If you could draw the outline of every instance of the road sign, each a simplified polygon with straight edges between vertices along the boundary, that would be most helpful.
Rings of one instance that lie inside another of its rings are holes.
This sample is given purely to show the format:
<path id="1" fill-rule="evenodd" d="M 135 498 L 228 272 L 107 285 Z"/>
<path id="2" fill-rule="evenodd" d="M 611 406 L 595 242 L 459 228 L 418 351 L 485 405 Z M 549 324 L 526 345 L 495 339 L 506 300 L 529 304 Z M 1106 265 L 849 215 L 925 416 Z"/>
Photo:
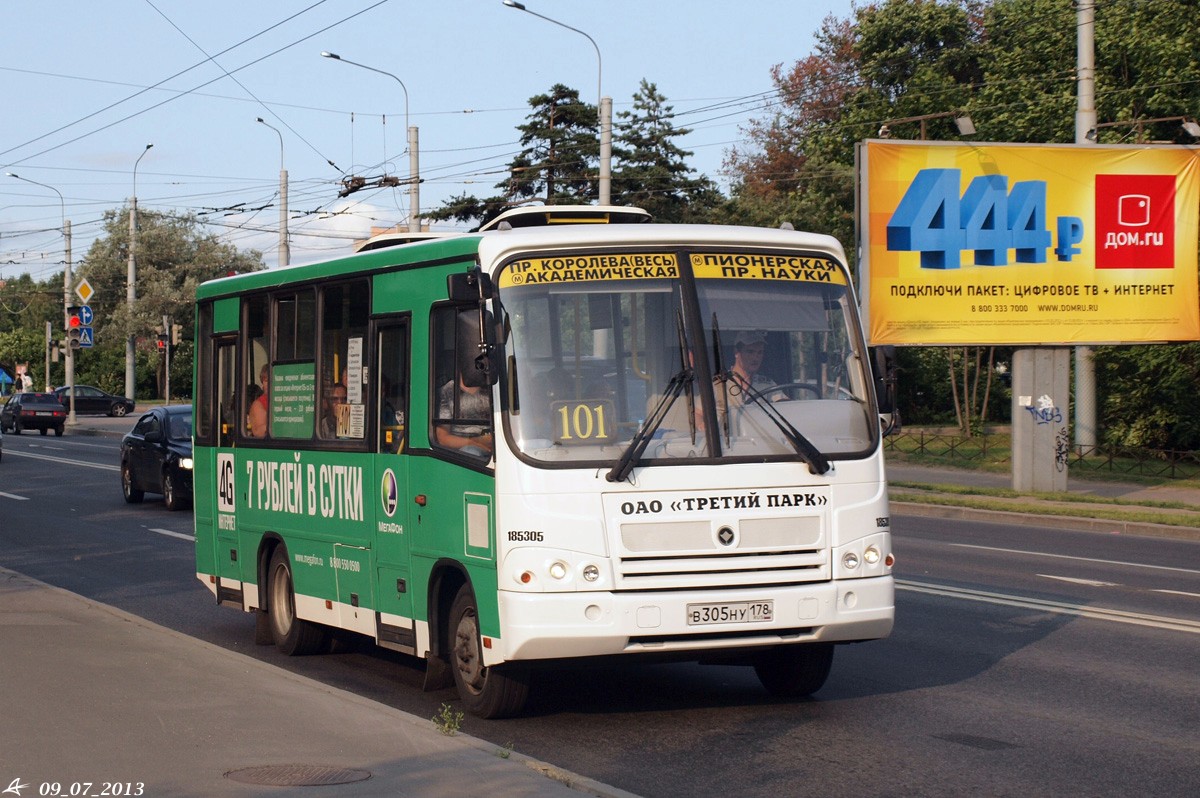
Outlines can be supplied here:
<path id="1" fill-rule="evenodd" d="M 86 278 L 82 278 L 75 288 L 75 292 L 86 305 L 95 292 Z"/>
<path id="2" fill-rule="evenodd" d="M 91 326 L 94 318 L 92 309 L 87 305 L 82 305 L 78 310 L 78 314 L 82 325 L 87 326 Z"/>
<path id="3" fill-rule="evenodd" d="M 79 328 L 79 343 L 81 347 L 92 347 L 94 342 L 93 333 L 93 328 L 89 326 L 83 326 Z"/>

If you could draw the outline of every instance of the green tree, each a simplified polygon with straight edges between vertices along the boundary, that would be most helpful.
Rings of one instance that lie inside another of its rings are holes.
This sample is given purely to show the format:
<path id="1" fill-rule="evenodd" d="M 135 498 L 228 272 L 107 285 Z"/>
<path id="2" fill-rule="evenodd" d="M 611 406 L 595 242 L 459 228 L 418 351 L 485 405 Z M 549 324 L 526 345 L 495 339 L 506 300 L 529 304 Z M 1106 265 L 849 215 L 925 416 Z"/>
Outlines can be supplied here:
<path id="1" fill-rule="evenodd" d="M 618 113 L 613 152 L 619 164 L 612 177 L 613 204 L 641 207 L 649 212 L 660 222 L 693 222 L 702 219 L 723 200 L 714 183 L 706 177 L 695 177 L 685 160 L 693 153 L 681 149 L 673 140 L 691 131 L 672 125 L 673 109 L 654 84 L 643 78 L 638 91 L 633 98 L 633 110 Z"/>
<path id="2" fill-rule="evenodd" d="M 512 172 L 522 174 L 507 183 L 510 196 L 519 201 L 541 197 L 547 204 L 583 204 L 595 200 L 598 194 L 596 163 L 599 153 L 597 108 L 581 101 L 577 90 L 556 83 L 548 93 L 530 98 L 529 103 L 533 111 L 518 129 L 521 133 L 520 143 L 525 148 L 512 162 Z M 507 185 L 501 182 L 496 188 L 503 188 Z"/>
<path id="3" fill-rule="evenodd" d="M 162 360 L 157 351 L 157 335 L 164 315 L 181 325 L 185 339 L 191 337 L 194 323 L 193 305 L 196 288 L 202 282 L 235 272 L 240 273 L 263 269 L 262 255 L 257 251 L 240 251 L 204 230 L 196 218 L 139 210 L 136 258 L 136 298 L 131 314 L 125 299 L 129 244 L 128 209 L 105 212 L 103 235 L 95 240 L 79 270 L 97 292 L 90 302 L 95 315 L 96 348 L 77 359 L 77 369 L 86 374 L 91 364 L 124 362 L 125 341 L 128 334 L 138 337 L 138 361 L 152 368 L 138 371 L 136 393 L 162 396 L 163 381 Z M 172 360 L 172 394 L 180 386 L 174 375 L 190 370 L 189 348 L 181 348 Z M 101 374 L 93 381 L 103 388 L 108 384 Z"/>
<path id="4" fill-rule="evenodd" d="M 597 164 L 599 152 L 597 109 L 581 101 L 578 90 L 556 83 L 549 92 L 529 98 L 531 112 L 519 128 L 522 151 L 508 164 L 509 177 L 494 186 L 502 193 L 485 199 L 465 194 L 451 198 L 428 214 L 429 218 L 484 224 L 510 208 L 539 199 L 546 204 L 587 204 L 598 197 Z"/>
<path id="5" fill-rule="evenodd" d="M 1194 398 L 1200 379 L 1200 343 L 1183 344 L 1097 347 L 1094 352 L 1098 387 L 1103 398 L 1103 441 L 1111 445 L 1168 449 L 1200 449 L 1200 416 L 1195 411 Z"/>

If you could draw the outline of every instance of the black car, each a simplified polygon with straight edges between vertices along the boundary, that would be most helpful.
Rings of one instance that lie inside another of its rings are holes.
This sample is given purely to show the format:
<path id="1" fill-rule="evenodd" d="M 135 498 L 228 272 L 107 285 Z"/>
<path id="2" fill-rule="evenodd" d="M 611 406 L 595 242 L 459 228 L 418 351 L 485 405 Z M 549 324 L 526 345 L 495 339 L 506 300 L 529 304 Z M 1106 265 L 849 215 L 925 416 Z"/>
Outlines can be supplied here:
<path id="1" fill-rule="evenodd" d="M 11 395 L 0 411 L 0 430 L 9 430 L 19 435 L 26 430 L 37 429 L 44 436 L 53 428 L 56 436 L 62 436 L 66 419 L 66 411 L 53 393 L 38 393 L 27 392 Z"/>
<path id="2" fill-rule="evenodd" d="M 120 417 L 133 412 L 136 403 L 131 399 L 108 393 L 96 387 L 85 385 L 75 385 L 75 410 L 77 414 L 94 414 L 98 413 Z M 58 387 L 54 392 L 59 398 L 60 403 L 69 411 L 70 396 L 68 387 Z"/>
<path id="3" fill-rule="evenodd" d="M 142 503 L 146 492 L 162 493 L 167 510 L 179 510 L 191 503 L 193 489 L 192 470 L 192 409 L 190 405 L 177 405 L 166 407 L 155 407 L 145 413 L 122 439 L 120 462 L 121 483 L 125 501 L 129 503 Z"/>

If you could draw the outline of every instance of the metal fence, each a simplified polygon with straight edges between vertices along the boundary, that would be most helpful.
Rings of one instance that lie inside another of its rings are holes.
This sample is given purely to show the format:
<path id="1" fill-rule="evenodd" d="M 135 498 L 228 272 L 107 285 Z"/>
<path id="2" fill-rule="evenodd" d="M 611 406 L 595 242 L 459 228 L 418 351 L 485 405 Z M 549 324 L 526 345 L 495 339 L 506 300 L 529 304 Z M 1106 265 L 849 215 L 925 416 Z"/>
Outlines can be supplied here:
<path id="1" fill-rule="evenodd" d="M 1096 446 L 1088 447 L 1072 445 L 1069 450 L 1068 468 L 1075 473 L 1098 473 L 1172 479 L 1188 479 L 1200 477 L 1200 452 L 1192 450 L 1169 450 L 1129 447 Z M 966 436 L 923 430 L 907 430 L 885 438 L 885 451 L 922 461 L 981 466 L 1011 463 L 1011 436 L 1006 434 Z"/>

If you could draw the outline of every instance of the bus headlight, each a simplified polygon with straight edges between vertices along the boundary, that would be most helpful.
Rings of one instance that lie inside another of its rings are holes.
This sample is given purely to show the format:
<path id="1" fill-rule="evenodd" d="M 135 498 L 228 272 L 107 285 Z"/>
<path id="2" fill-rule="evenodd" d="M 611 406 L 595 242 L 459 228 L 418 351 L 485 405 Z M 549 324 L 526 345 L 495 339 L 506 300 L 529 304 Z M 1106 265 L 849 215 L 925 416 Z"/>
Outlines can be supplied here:
<path id="1" fill-rule="evenodd" d="M 561 561 L 556 561 L 551 564 L 548 570 L 551 577 L 557 580 L 562 580 L 567 576 L 568 570 L 566 564 Z"/>
<path id="2" fill-rule="evenodd" d="M 179 468 L 186 470 L 193 470 L 193 458 L 189 457 L 184 457 L 179 460 Z"/>
<path id="3" fill-rule="evenodd" d="M 585 581 L 590 582 L 596 582 L 600 577 L 600 570 L 595 564 L 587 564 L 582 571 L 582 575 Z"/>
<path id="4" fill-rule="evenodd" d="M 848 570 L 853 570 L 857 569 L 860 563 L 859 557 L 857 553 L 853 551 L 848 551 L 843 555 L 842 562 L 844 567 Z"/>
<path id="5" fill-rule="evenodd" d="M 873 565 L 879 562 L 881 558 L 881 552 L 876 546 L 872 545 L 866 548 L 863 554 L 863 560 L 869 565 Z"/>

